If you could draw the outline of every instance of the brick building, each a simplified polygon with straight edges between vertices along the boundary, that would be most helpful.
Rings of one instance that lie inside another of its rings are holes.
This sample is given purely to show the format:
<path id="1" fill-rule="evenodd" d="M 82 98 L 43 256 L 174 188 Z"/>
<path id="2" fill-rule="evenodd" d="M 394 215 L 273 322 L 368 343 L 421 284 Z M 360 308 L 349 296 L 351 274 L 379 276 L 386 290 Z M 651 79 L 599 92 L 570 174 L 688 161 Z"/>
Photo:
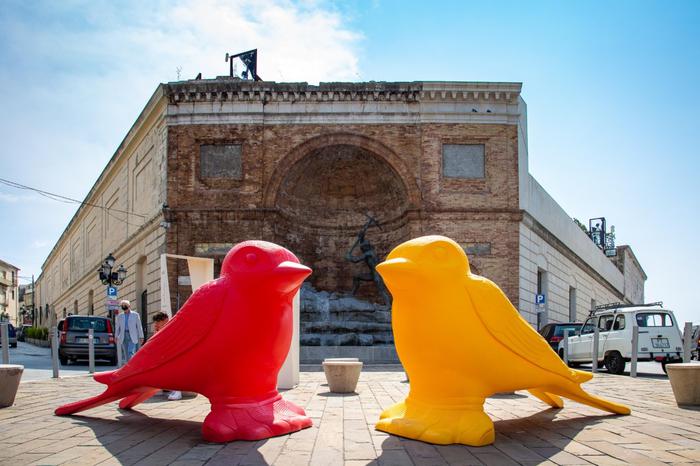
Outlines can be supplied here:
<path id="1" fill-rule="evenodd" d="M 318 291 L 348 293 L 353 275 L 363 271 L 363 264 L 349 264 L 344 257 L 369 214 L 381 222 L 381 229 L 370 229 L 368 235 L 381 257 L 402 240 L 425 234 L 444 234 L 461 243 L 469 255 L 473 270 L 496 281 L 531 323 L 538 321 L 533 299 L 538 290 L 548 295 L 544 320 L 582 319 L 594 303 L 643 300 L 644 273 L 628 247 L 631 259 L 612 264 L 528 173 L 526 108 L 517 83 L 418 82 L 396 83 L 323 83 L 319 84 L 254 82 L 222 77 L 210 80 L 193 80 L 160 85 L 85 200 L 106 210 L 84 205 L 79 209 L 44 264 L 37 288 L 40 320 L 50 313 L 105 313 L 104 286 L 98 282 L 95 270 L 109 251 L 130 270 L 119 296 L 135 301 L 145 323 L 160 307 L 160 255 L 164 253 L 214 257 L 217 270 L 226 252 L 235 243 L 252 237 L 284 244 L 315 270 L 310 283 Z M 173 309 L 188 297 L 184 264 L 168 262 Z M 372 285 L 360 288 L 360 296 L 371 302 L 377 297 Z"/>

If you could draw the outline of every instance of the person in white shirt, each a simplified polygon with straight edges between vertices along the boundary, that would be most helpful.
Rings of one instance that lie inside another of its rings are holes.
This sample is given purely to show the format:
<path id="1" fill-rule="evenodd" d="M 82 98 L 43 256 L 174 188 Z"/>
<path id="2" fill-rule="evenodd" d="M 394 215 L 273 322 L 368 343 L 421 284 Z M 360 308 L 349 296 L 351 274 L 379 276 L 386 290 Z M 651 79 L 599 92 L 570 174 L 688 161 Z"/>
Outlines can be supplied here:
<path id="1" fill-rule="evenodd" d="M 122 351 L 122 363 L 124 364 L 130 360 L 144 340 L 144 335 L 140 317 L 137 313 L 132 311 L 128 300 L 122 300 L 120 304 L 122 311 L 116 318 L 116 335 L 118 350 Z"/>

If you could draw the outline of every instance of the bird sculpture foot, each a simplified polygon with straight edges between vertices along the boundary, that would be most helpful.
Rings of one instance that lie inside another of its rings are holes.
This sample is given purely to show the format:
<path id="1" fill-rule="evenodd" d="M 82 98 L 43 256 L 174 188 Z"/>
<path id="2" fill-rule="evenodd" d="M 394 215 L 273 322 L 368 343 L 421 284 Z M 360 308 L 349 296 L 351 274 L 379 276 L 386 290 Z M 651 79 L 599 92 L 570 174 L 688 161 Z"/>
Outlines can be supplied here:
<path id="1" fill-rule="evenodd" d="M 212 409 L 205 419 L 202 429 L 204 439 L 211 442 L 221 443 L 236 440 L 258 440 L 294 432 L 311 426 L 312 422 L 303 409 L 293 403 L 283 399 L 281 395 L 277 395 L 261 402 L 247 403 L 228 403 L 211 400 Z"/>
<path id="2" fill-rule="evenodd" d="M 379 421 L 376 425 L 376 429 L 385 432 L 404 437 L 441 445 L 457 443 L 473 446 L 483 446 L 493 443 L 495 436 L 492 420 L 483 412 L 483 401 L 457 405 L 434 405 L 407 399 L 406 401 L 393 405 L 382 413 Z"/>

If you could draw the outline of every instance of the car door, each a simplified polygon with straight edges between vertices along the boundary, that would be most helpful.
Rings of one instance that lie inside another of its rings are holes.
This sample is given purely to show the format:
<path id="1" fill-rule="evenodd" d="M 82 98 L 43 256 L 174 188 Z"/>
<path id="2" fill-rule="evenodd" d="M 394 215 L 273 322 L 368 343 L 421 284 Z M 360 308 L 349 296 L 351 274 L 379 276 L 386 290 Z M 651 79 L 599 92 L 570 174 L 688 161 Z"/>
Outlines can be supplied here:
<path id="1" fill-rule="evenodd" d="M 606 336 L 604 342 L 602 337 L 601 340 L 601 346 L 602 350 L 601 357 L 605 355 L 609 351 L 618 351 L 625 357 L 629 357 L 626 350 L 629 345 L 626 336 L 626 319 L 624 314 L 616 314 L 611 329 L 606 332 Z"/>
<path id="2" fill-rule="evenodd" d="M 604 360 L 605 349 L 607 342 L 607 340 L 612 330 L 614 324 L 615 316 L 614 314 L 604 314 L 599 317 L 598 324 L 599 332 L 598 355 L 598 360 Z M 593 336 L 591 339 L 591 346 L 589 351 L 593 351 Z"/>
<path id="3" fill-rule="evenodd" d="M 639 328 L 639 344 L 641 351 L 662 355 L 675 352 L 682 350 L 680 343 L 680 331 L 674 319 L 670 313 L 665 311 L 655 311 L 638 312 L 635 317 Z"/>
<path id="4" fill-rule="evenodd" d="M 585 322 L 580 331 L 576 335 L 569 337 L 569 359 L 578 361 L 586 358 L 590 356 L 590 348 L 588 348 L 588 352 L 586 355 L 585 350 L 587 347 L 587 342 L 590 342 L 590 336 L 593 331 L 593 318 L 589 318 Z"/>

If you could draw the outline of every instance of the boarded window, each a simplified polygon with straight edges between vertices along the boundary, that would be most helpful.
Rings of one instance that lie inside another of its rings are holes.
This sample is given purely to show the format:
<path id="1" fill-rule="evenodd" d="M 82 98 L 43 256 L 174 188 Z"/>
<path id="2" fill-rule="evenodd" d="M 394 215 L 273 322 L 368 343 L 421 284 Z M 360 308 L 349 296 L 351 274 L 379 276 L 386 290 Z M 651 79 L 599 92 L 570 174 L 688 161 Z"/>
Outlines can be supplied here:
<path id="1" fill-rule="evenodd" d="M 450 178 L 473 179 L 483 179 L 485 176 L 484 160 L 485 146 L 482 144 L 443 144 L 443 176 Z"/>
<path id="2" fill-rule="evenodd" d="M 462 247 L 469 256 L 485 256 L 491 254 L 491 245 L 490 241 L 485 243 L 468 243 Z"/>
<path id="3" fill-rule="evenodd" d="M 215 145 L 200 145 L 200 172 L 202 177 L 207 178 L 227 178 L 239 180 L 243 179 L 242 172 L 242 163 L 241 159 L 242 147 L 238 144 L 219 144 Z"/>

